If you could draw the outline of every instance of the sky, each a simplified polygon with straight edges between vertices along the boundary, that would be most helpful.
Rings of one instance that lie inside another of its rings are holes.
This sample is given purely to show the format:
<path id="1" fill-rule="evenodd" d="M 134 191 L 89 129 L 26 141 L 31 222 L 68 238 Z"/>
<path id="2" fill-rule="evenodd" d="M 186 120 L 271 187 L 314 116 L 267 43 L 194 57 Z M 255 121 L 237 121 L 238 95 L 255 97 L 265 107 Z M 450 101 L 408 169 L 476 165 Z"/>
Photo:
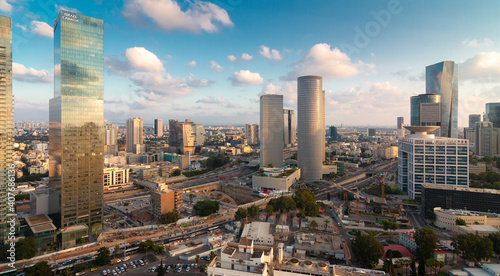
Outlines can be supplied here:
<path id="1" fill-rule="evenodd" d="M 213 0 L 209 1 L 143 0 L 108 1 L 98 0 L 79 1 L 73 0 L 0 0 L 0 14 L 12 17 L 13 33 L 13 92 L 15 96 L 15 121 L 48 122 L 48 101 L 54 94 L 53 25 L 60 8 L 104 20 L 104 118 L 110 122 L 122 124 L 130 117 L 143 117 L 145 125 L 152 124 L 154 119 L 188 119 L 206 125 L 239 125 L 259 122 L 259 96 L 265 93 L 284 94 L 284 108 L 297 109 L 297 76 L 318 75 L 323 76 L 323 88 L 326 92 L 326 124 L 340 126 L 396 126 L 396 117 L 404 115 L 406 124 L 410 123 L 410 96 L 425 93 L 425 66 L 447 60 L 455 61 L 459 66 L 459 127 L 468 126 L 468 114 L 483 114 L 486 102 L 500 102 L 500 1 L 425 0 L 421 1 L 401 0 L 374 1 L 370 0 L 306 0 Z"/>

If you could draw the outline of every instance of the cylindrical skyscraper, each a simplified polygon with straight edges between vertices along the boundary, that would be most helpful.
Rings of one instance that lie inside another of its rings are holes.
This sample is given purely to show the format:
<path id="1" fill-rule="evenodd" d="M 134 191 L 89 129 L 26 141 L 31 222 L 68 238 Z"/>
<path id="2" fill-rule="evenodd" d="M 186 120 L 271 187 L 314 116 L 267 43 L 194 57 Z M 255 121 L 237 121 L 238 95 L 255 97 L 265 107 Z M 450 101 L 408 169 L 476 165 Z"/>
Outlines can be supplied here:
<path id="1" fill-rule="evenodd" d="M 324 92 L 322 88 L 322 77 L 318 76 L 303 76 L 298 78 L 298 112 L 297 116 L 298 126 L 298 164 L 301 171 L 301 176 L 303 180 L 314 180 L 322 178 L 322 167 L 324 158 L 325 146 L 325 101 Z"/>

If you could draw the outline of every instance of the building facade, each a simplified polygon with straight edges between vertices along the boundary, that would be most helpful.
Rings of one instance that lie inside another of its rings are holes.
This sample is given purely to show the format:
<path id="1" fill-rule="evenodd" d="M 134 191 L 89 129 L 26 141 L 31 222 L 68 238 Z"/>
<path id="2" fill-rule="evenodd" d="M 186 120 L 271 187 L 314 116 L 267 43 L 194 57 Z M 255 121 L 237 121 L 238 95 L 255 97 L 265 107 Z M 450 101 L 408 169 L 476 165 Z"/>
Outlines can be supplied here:
<path id="1" fill-rule="evenodd" d="M 307 180 L 314 180 L 322 178 L 322 167 L 325 155 L 325 94 L 322 85 L 322 77 L 318 76 L 303 76 L 298 78 L 297 90 L 298 96 L 298 114 L 297 118 L 298 126 L 298 166 L 300 167 L 302 179 Z"/>
<path id="2" fill-rule="evenodd" d="M 9 172 L 9 166 L 14 163 L 12 159 L 13 149 L 13 105 L 12 82 L 12 29 L 10 17 L 0 16 L 0 104 L 0 108 L 3 112 L 0 112 L 0 142 L 0 211 L 0 242 L 7 240 L 7 217 L 9 211 L 7 195 L 7 188 L 12 181 L 8 179 L 14 175 Z"/>
<path id="3" fill-rule="evenodd" d="M 117 135 L 118 133 L 118 125 L 110 124 L 106 123 L 104 126 L 104 155 L 112 155 L 116 156 L 118 153 Z"/>
<path id="4" fill-rule="evenodd" d="M 259 139 L 260 133 L 260 129 L 259 124 L 246 124 L 245 127 L 245 136 L 249 145 L 255 145 L 260 144 L 260 137 Z"/>
<path id="5" fill-rule="evenodd" d="M 491 122 L 495 128 L 500 128 L 500 102 L 496 103 L 487 103 L 486 106 L 486 112 L 484 117 L 485 121 Z"/>
<path id="6" fill-rule="evenodd" d="M 420 199 L 421 195 L 422 184 L 434 184 L 446 186 L 452 186 L 469 187 L 469 169 L 468 140 L 440 137 L 436 137 L 431 134 L 427 134 L 427 131 L 432 131 L 437 127 L 405 127 L 415 133 L 406 137 L 406 138 L 401 144 L 398 155 L 398 188 L 407 193 L 411 199 Z"/>
<path id="7" fill-rule="evenodd" d="M 441 96 L 436 94 L 422 94 L 410 97 L 411 115 L 411 126 L 441 126 Z M 441 137 L 440 129 L 437 129 L 431 133 Z"/>
<path id="8" fill-rule="evenodd" d="M 284 139 L 284 146 L 286 147 L 290 147 L 294 145 L 295 144 L 296 136 L 296 128 L 295 115 L 294 110 L 287 109 L 283 109 L 284 121 L 284 131 L 283 135 Z"/>
<path id="9" fill-rule="evenodd" d="M 474 132 L 475 136 L 475 149 L 474 151 L 476 155 L 481 156 L 496 156 L 500 155 L 500 128 L 493 127 L 493 123 L 488 121 L 476 123 L 476 127 Z"/>
<path id="10" fill-rule="evenodd" d="M 469 122 L 468 127 L 471 128 L 475 128 L 476 123 L 481 122 L 481 114 L 470 114 L 469 117 Z"/>
<path id="11" fill-rule="evenodd" d="M 370 128 L 367 130 L 367 135 L 370 137 L 375 137 L 376 135 L 376 129 Z"/>
<path id="12" fill-rule="evenodd" d="M 160 219 L 161 215 L 173 211 L 174 209 L 180 212 L 180 210 L 182 203 L 182 192 L 174 191 L 176 190 L 167 189 L 165 190 L 156 190 L 151 193 L 151 206 L 152 214 L 155 219 Z"/>
<path id="13" fill-rule="evenodd" d="M 201 124 L 196 124 L 188 119 L 184 120 L 186 121 L 180 123 L 176 120 L 170 120 L 170 125 L 171 129 L 170 136 L 170 146 L 176 148 L 183 154 L 189 152 L 193 154 L 201 151 L 201 148 L 205 142 L 206 134 L 204 126 Z"/>
<path id="14" fill-rule="evenodd" d="M 157 137 L 162 137 L 163 135 L 163 126 L 162 119 L 154 119 L 154 135 Z"/>
<path id="15" fill-rule="evenodd" d="M 114 167 L 116 168 L 105 168 L 103 173 L 104 185 L 104 189 L 115 189 L 120 187 L 128 183 L 129 181 L 129 169 L 122 168 L 118 168 Z"/>
<path id="16" fill-rule="evenodd" d="M 98 19 L 67 11 L 61 10 L 55 23 L 54 30 L 54 57 L 55 67 L 60 66 L 60 75 L 55 75 L 54 82 L 54 98 L 50 99 L 49 123 L 49 183 L 56 196 L 54 200 L 59 202 L 62 228 L 74 225 L 87 225 L 88 229 L 102 224 L 103 216 L 103 150 L 104 146 L 103 119 L 103 21 Z"/>
<path id="17" fill-rule="evenodd" d="M 140 154 L 141 146 L 143 143 L 143 118 L 129 118 L 126 122 L 126 151 L 129 153 Z"/>
<path id="18" fill-rule="evenodd" d="M 283 135 L 284 131 L 283 110 L 283 95 L 269 94 L 265 94 L 260 97 L 260 166 L 265 167 L 271 164 L 275 167 L 283 167 Z"/>
<path id="19" fill-rule="evenodd" d="M 453 61 L 444 61 L 426 67 L 426 94 L 436 94 L 441 96 L 441 137 L 457 138 L 458 132 L 458 65 Z"/>
<path id="20" fill-rule="evenodd" d="M 404 121 L 404 117 L 397 117 L 397 139 L 401 139 L 405 136 Z"/>

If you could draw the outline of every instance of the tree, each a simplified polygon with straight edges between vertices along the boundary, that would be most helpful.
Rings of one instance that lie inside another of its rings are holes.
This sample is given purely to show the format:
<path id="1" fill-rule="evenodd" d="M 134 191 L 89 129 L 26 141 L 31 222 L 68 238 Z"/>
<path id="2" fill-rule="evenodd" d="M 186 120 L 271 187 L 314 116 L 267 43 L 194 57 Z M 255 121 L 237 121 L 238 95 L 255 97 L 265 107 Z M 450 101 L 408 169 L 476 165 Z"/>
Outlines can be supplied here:
<path id="1" fill-rule="evenodd" d="M 295 215 L 299 218 L 304 219 L 306 218 L 306 216 L 304 212 L 300 212 Z"/>
<path id="2" fill-rule="evenodd" d="M 239 207 L 235 214 L 235 220 L 240 221 L 246 218 L 247 216 L 247 210 L 243 208 Z"/>
<path id="3" fill-rule="evenodd" d="M 436 213 L 431 209 L 427 209 L 426 213 L 425 214 L 425 218 L 431 220 L 431 221 L 435 221 L 437 217 L 436 218 Z"/>
<path id="4" fill-rule="evenodd" d="M 120 248 L 118 244 L 116 246 L 115 244 L 114 251 L 114 257 L 116 257 L 116 252 L 117 254 Z"/>
<path id="5" fill-rule="evenodd" d="M 160 218 L 160 222 L 163 224 L 168 224 L 173 223 L 179 220 L 181 217 L 177 210 L 175 208 L 173 211 L 162 214 Z"/>
<path id="6" fill-rule="evenodd" d="M 94 261 L 97 266 L 105 265 L 110 263 L 110 252 L 108 248 L 106 247 L 102 247 L 98 249 L 98 254 Z"/>
<path id="7" fill-rule="evenodd" d="M 200 260 L 200 256 L 198 255 L 196 255 L 195 258 L 196 264 L 198 264 Z"/>
<path id="8" fill-rule="evenodd" d="M 383 226 L 383 229 L 387 231 L 388 230 L 398 230 L 399 228 L 399 224 L 395 223 L 397 222 L 392 222 L 387 220 L 383 220 L 382 222 Z"/>
<path id="9" fill-rule="evenodd" d="M 400 251 L 396 250 L 394 250 L 388 249 L 386 253 L 386 256 L 390 254 L 391 254 L 392 258 L 399 258 L 403 257 L 402 253 Z"/>
<path id="10" fill-rule="evenodd" d="M 42 261 L 35 264 L 34 266 L 27 268 L 24 275 L 26 276 L 30 276 L 49 275 L 53 275 L 52 269 L 50 267 L 46 261 Z"/>
<path id="11" fill-rule="evenodd" d="M 274 211 L 288 212 L 296 209 L 297 208 L 296 203 L 293 198 L 283 196 L 282 197 L 275 199 L 271 199 L 268 204 L 272 206 Z"/>
<path id="12" fill-rule="evenodd" d="M 214 251 L 211 251 L 210 254 L 210 260 L 213 260 L 216 256 Z"/>
<path id="13" fill-rule="evenodd" d="M 266 207 L 266 211 L 270 216 L 273 215 L 274 211 L 274 210 L 273 206 L 268 204 Z"/>
<path id="14" fill-rule="evenodd" d="M 27 237 L 17 242 L 15 248 L 16 246 L 16 258 L 19 259 L 28 259 L 32 258 L 36 255 L 37 251 L 34 240 L 34 237 Z"/>
<path id="15" fill-rule="evenodd" d="M 195 204 L 193 208 L 196 213 L 200 216 L 207 216 L 211 214 L 216 213 L 219 211 L 220 204 L 218 201 L 206 200 L 202 200 L 204 201 L 199 201 Z"/>
<path id="16" fill-rule="evenodd" d="M 330 201 L 331 199 L 331 194 L 329 191 L 327 194 L 327 200 Z"/>
<path id="17" fill-rule="evenodd" d="M 488 238 L 492 241 L 493 245 L 493 249 L 495 253 L 496 254 L 500 254 L 500 233 L 493 233 L 488 236 Z"/>
<path id="18" fill-rule="evenodd" d="M 172 174 L 172 176 L 180 176 L 181 174 L 181 170 L 179 169 L 175 169 Z"/>
<path id="19" fill-rule="evenodd" d="M 155 243 L 151 240 L 147 240 L 141 243 L 140 242 L 138 251 L 143 253 L 149 251 L 149 250 L 153 250 L 154 244 Z"/>
<path id="20" fill-rule="evenodd" d="M 318 225 L 318 223 L 314 220 L 312 220 L 310 224 L 310 227 L 313 229 L 317 229 Z"/>
<path id="21" fill-rule="evenodd" d="M 383 256 L 384 251 L 383 247 L 373 236 L 369 235 L 359 235 L 353 240 L 351 245 L 353 253 L 358 261 L 363 267 L 371 269 L 378 264 L 378 260 Z"/>
<path id="22" fill-rule="evenodd" d="M 165 271 L 163 266 L 162 259 L 161 260 L 160 265 L 157 272 L 157 276 L 163 276 L 165 275 Z"/>
<path id="23" fill-rule="evenodd" d="M 161 245 L 154 245 L 153 248 L 152 247 L 154 253 L 157 254 L 163 254 L 165 250 L 163 246 Z"/>
<path id="24" fill-rule="evenodd" d="M 452 245 L 455 249 L 455 252 L 463 258 L 463 259 L 476 262 L 486 261 L 492 258 L 494 253 L 493 246 L 493 242 L 487 237 L 480 237 L 476 235 L 468 233 L 470 234 L 460 234 L 455 238 L 453 240 Z"/>
<path id="25" fill-rule="evenodd" d="M 259 207 L 255 205 L 252 206 L 247 208 L 248 217 L 249 215 L 252 218 L 256 218 L 258 214 L 259 210 Z"/>
<path id="26" fill-rule="evenodd" d="M 463 225 L 463 226 L 467 225 L 466 221 L 465 220 L 461 218 L 457 218 L 455 222 L 456 222 L 456 225 Z"/>
<path id="27" fill-rule="evenodd" d="M 425 264 L 426 260 L 433 257 L 433 252 L 437 246 L 438 238 L 434 231 L 428 227 L 427 227 L 415 231 L 414 237 L 417 247 L 417 256 L 419 263 L 418 272 L 419 276 L 425 276 Z"/>

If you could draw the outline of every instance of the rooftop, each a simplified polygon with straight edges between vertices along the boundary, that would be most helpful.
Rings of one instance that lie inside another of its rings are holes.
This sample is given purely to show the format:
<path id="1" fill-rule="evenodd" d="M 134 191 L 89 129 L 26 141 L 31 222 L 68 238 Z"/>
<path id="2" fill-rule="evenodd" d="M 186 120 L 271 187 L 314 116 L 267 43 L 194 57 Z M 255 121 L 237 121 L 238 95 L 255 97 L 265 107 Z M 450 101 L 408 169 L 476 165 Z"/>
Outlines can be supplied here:
<path id="1" fill-rule="evenodd" d="M 57 229 L 50 218 L 46 215 L 45 214 L 41 214 L 39 215 L 26 217 L 25 219 L 32 232 L 35 234 L 43 233 L 44 232 L 53 231 L 57 230 Z"/>
<path id="2" fill-rule="evenodd" d="M 500 190 L 487 189 L 479 188 L 468 188 L 455 186 L 449 185 L 442 185 L 426 184 L 422 184 L 422 187 L 432 189 L 439 189 L 448 190 L 463 191 L 470 192 L 483 193 L 496 194 L 500 194 Z"/>

